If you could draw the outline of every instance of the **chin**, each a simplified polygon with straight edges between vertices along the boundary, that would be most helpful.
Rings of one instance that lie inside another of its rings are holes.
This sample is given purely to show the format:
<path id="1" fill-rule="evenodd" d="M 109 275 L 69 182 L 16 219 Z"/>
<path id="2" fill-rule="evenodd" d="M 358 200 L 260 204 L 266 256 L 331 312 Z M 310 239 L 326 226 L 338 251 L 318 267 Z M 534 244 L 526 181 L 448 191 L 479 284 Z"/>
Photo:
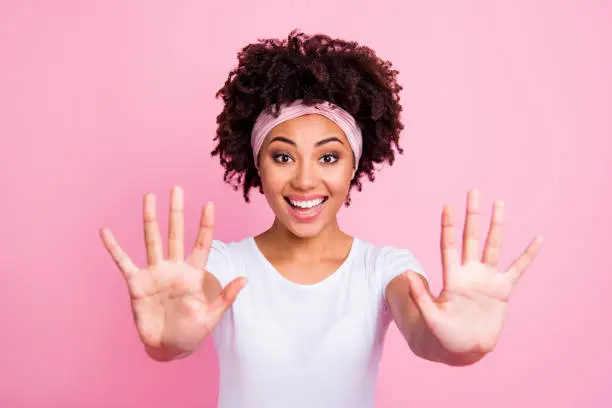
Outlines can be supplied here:
<path id="1" fill-rule="evenodd" d="M 314 224 L 308 224 L 296 223 L 292 222 L 294 223 L 289 223 L 289 225 L 285 224 L 285 227 L 294 235 L 299 238 L 312 238 L 318 236 L 325 228 L 325 226 L 318 223 Z"/>

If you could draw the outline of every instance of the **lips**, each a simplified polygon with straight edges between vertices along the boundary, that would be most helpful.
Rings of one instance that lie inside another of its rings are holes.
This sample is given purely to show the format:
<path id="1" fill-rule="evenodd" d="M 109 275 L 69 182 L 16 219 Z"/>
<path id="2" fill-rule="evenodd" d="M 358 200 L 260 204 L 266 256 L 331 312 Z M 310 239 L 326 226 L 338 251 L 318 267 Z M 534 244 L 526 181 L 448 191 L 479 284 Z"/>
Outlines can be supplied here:
<path id="1" fill-rule="evenodd" d="M 316 220 L 316 219 L 323 209 L 327 201 L 328 197 L 324 195 L 292 195 L 283 197 L 288 204 L 290 213 L 295 219 L 301 222 L 311 222 Z"/>

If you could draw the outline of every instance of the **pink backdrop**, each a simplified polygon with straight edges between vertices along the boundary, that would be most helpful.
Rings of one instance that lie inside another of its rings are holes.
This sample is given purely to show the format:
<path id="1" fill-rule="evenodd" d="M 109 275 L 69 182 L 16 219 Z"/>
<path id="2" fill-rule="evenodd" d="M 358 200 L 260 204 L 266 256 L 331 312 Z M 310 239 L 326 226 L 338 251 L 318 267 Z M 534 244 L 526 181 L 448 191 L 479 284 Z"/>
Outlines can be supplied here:
<path id="1" fill-rule="evenodd" d="M 148 190 L 158 194 L 162 229 L 166 228 L 168 195 L 171 184 L 182 184 L 186 193 L 188 243 L 194 242 L 200 207 L 209 199 L 217 203 L 217 239 L 237 239 L 264 229 L 273 218 L 264 201 L 256 193 L 250 206 L 222 180 L 222 169 L 209 155 L 220 102 L 213 97 L 236 62 L 238 48 L 259 37 L 284 36 L 294 27 L 359 40 L 373 47 L 400 70 L 406 129 L 402 140 L 407 153 L 352 199 L 352 207 L 340 213 L 346 230 L 366 240 L 410 248 L 427 268 L 435 290 L 440 290 L 439 218 L 443 203 L 450 202 L 463 212 L 466 189 L 480 186 L 487 206 L 497 197 L 506 200 L 508 216 L 504 265 L 508 264 L 535 234 L 542 233 L 547 240 L 542 253 L 517 287 L 501 341 L 496 351 L 476 366 L 451 368 L 422 361 L 412 355 L 392 326 L 382 363 L 377 402 L 379 407 L 436 406 L 511 408 L 520 406 L 607 407 L 612 405 L 610 370 L 612 366 L 609 289 L 612 279 L 610 251 L 612 143 L 612 3 L 604 1 L 349 1 L 267 0 L 247 1 L 3 1 L 0 5 L 0 165 L 1 263 L 0 407 L 213 407 L 216 401 L 218 365 L 210 341 L 192 358 L 165 365 L 148 360 L 136 338 L 123 281 L 100 243 L 97 229 L 109 225 L 138 264 L 144 261 L 140 199 Z"/>

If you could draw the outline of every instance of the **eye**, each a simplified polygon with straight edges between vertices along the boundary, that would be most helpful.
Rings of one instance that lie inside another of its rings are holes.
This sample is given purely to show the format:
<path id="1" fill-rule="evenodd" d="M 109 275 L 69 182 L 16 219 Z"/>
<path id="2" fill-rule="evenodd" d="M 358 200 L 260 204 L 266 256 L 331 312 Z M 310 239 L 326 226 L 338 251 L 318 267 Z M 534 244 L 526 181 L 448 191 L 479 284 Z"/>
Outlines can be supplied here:
<path id="1" fill-rule="evenodd" d="M 275 162 L 286 164 L 284 163 L 288 163 L 293 160 L 292 159 L 288 154 L 283 153 L 279 153 L 277 154 L 273 154 L 272 157 Z"/>
<path id="2" fill-rule="evenodd" d="M 337 161 L 338 159 L 338 155 L 334 153 L 327 153 L 321 157 L 320 161 L 325 164 L 331 164 Z"/>

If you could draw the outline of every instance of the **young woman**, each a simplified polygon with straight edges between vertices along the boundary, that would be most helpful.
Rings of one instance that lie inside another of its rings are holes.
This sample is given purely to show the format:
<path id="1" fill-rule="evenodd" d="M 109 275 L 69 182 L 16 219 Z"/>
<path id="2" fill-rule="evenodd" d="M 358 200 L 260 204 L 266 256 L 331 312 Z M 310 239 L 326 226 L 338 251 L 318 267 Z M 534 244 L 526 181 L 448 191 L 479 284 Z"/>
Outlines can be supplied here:
<path id="1" fill-rule="evenodd" d="M 480 209 L 478 190 L 468 192 L 462 251 L 455 244 L 455 221 L 450 206 L 444 206 L 441 225 L 441 244 L 443 288 L 439 295 L 431 294 L 424 270 L 410 251 L 389 246 L 376 246 L 342 232 L 336 217 L 341 205 L 349 205 L 351 188 L 361 189 L 363 175 L 374 181 L 374 164 L 393 163 L 401 129 L 397 72 L 365 46 L 321 35 L 312 37 L 293 31 L 286 40 L 261 40 L 242 49 L 238 64 L 219 93 L 225 106 L 218 118 L 217 145 L 214 152 L 226 170 L 225 180 L 242 189 L 246 201 L 252 186 L 264 194 L 276 218 L 271 226 L 261 234 L 228 244 L 213 239 L 213 205 L 209 202 L 203 209 L 195 248 L 187 259 L 184 251 L 183 192 L 179 187 L 172 188 L 167 255 L 164 259 L 153 194 L 144 196 L 144 223 L 148 265 L 139 269 L 122 250 L 108 229 L 100 230 L 103 242 L 127 280 L 136 326 L 147 353 L 160 362 L 189 356 L 211 333 L 220 361 L 220 408 L 251 407 L 372 407 L 379 360 L 386 331 L 392 320 L 398 327 L 412 352 L 427 360 L 455 366 L 473 364 L 492 351 L 500 335 L 512 288 L 542 246 L 542 239 L 537 237 L 506 271 L 498 269 L 504 214 L 503 203 L 496 201 L 482 256 L 476 232 Z"/>

